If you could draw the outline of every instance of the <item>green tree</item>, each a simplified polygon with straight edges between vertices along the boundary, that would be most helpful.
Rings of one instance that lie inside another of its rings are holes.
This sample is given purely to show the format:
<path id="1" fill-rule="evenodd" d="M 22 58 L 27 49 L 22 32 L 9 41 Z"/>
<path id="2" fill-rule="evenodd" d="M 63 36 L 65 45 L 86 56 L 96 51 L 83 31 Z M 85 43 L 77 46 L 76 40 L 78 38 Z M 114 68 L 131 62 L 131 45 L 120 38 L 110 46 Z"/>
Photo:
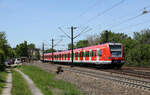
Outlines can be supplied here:
<path id="1" fill-rule="evenodd" d="M 112 42 L 117 42 L 115 43 L 119 42 L 123 42 L 122 41 L 129 38 L 126 34 L 122 33 L 116 33 L 106 30 L 104 31 L 100 34 L 98 41 L 99 39 L 99 43 Z"/>
<path id="2" fill-rule="evenodd" d="M 76 47 L 77 48 L 81 48 L 89 46 L 88 45 L 88 40 L 81 40 L 77 42 Z"/>
<path id="3" fill-rule="evenodd" d="M 7 40 L 5 34 L 5 32 L 0 32 L 0 71 L 3 70 L 4 70 L 5 66 L 4 67 L 4 62 L 6 59 L 8 55 L 8 45 Z"/>
<path id="4" fill-rule="evenodd" d="M 40 55 L 39 50 L 35 55 L 36 60 L 40 60 Z"/>
<path id="5" fill-rule="evenodd" d="M 150 29 L 145 29 L 140 32 L 134 32 L 134 39 L 138 41 L 139 43 L 150 44 Z"/>
<path id="6" fill-rule="evenodd" d="M 47 53 L 51 53 L 53 52 L 51 51 L 56 52 L 56 50 L 51 48 L 49 49 L 48 49 L 44 52 Z"/>
<path id="7" fill-rule="evenodd" d="M 150 66 L 150 55 L 149 57 L 150 51 L 150 45 L 146 44 L 139 44 L 134 47 L 136 48 L 131 48 L 128 53 L 127 58 L 127 63 L 128 65 L 137 66 Z"/>
<path id="8" fill-rule="evenodd" d="M 72 44 L 70 44 L 72 43 L 68 44 L 68 50 L 72 49 Z M 74 44 L 73 47 L 74 48 L 76 48 Z"/>
<path id="9" fill-rule="evenodd" d="M 5 57 L 8 53 L 8 45 L 7 40 L 5 34 L 5 32 L 0 32 L 0 49 L 4 51 Z"/>
<path id="10" fill-rule="evenodd" d="M 35 49 L 35 44 L 32 43 L 28 45 L 28 55 L 30 59 L 33 59 L 33 53 Z"/>
<path id="11" fill-rule="evenodd" d="M 5 67 L 4 65 L 5 57 L 4 51 L 1 49 L 0 50 L 0 71 L 3 71 Z"/>
<path id="12" fill-rule="evenodd" d="M 24 41 L 24 43 L 22 43 L 16 46 L 16 56 L 19 57 L 28 57 L 28 48 L 27 41 Z"/>

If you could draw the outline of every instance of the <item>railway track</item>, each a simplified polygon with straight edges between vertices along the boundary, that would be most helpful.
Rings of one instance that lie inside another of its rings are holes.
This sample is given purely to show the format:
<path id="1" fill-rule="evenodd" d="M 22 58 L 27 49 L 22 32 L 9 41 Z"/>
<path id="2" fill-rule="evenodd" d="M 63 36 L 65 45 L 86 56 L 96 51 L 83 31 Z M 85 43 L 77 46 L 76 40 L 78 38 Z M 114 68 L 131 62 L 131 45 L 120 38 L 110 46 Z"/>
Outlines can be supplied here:
<path id="1" fill-rule="evenodd" d="M 113 73 L 121 74 L 125 75 L 132 76 L 139 78 L 141 78 L 150 79 L 150 72 L 145 72 L 141 71 L 131 70 L 121 69 L 123 70 L 101 70 L 103 71 Z"/>
<path id="2" fill-rule="evenodd" d="M 93 77 L 98 79 L 102 79 L 112 81 L 119 84 L 124 86 L 131 87 L 139 89 L 146 91 L 150 91 L 150 80 L 143 80 L 131 77 L 124 75 L 112 73 L 104 72 L 106 71 L 100 71 L 96 72 L 88 70 L 83 69 L 71 68 L 64 68 L 64 70 L 71 71 L 76 73 L 85 75 Z"/>
<path id="3" fill-rule="evenodd" d="M 128 75 L 129 76 L 133 76 L 139 78 L 149 79 L 150 81 L 150 71 L 141 71 L 134 69 L 124 69 L 124 68 L 120 70 L 110 69 L 101 69 L 98 67 L 78 67 L 81 68 L 85 68 L 94 70 L 98 70 L 102 71 L 107 72 L 118 74 Z"/>

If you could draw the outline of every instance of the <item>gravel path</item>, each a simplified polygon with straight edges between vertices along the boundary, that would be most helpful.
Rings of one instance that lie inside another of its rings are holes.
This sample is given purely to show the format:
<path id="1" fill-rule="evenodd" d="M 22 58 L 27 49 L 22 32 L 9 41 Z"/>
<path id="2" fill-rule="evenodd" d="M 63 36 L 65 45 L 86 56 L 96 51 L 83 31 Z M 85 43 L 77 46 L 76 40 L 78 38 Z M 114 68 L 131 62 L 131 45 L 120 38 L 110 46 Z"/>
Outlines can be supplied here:
<path id="1" fill-rule="evenodd" d="M 2 93 L 2 95 L 11 95 L 12 83 L 12 74 L 9 68 L 8 70 L 8 75 L 6 81 L 6 85 L 3 90 Z"/>
<path id="2" fill-rule="evenodd" d="M 26 81 L 28 85 L 28 86 L 31 91 L 33 95 L 43 95 L 40 90 L 40 89 L 37 88 L 33 82 L 29 77 L 19 70 L 18 69 L 14 69 L 21 74 Z"/>
<path id="3" fill-rule="evenodd" d="M 68 71 L 64 71 L 63 73 L 56 75 L 56 79 L 61 79 L 72 83 L 76 85 L 82 92 L 86 93 L 86 95 L 150 95 L 150 92 L 145 91 L 136 89 L 137 88 L 132 88 L 127 86 L 123 86 L 115 83 L 116 82 L 108 81 L 110 80 L 99 79 L 89 76 L 81 74 L 78 74 L 74 72 Z M 61 66 L 56 64 L 54 64 L 44 63 L 38 62 L 33 62 L 35 63 L 31 64 L 39 67 L 49 72 L 55 73 L 58 66 L 59 66 Z M 61 65 L 62 67 L 64 67 L 71 68 L 68 66 Z M 79 67 L 75 67 L 73 68 L 77 68 Z M 85 69 L 87 68 L 82 68 Z"/>

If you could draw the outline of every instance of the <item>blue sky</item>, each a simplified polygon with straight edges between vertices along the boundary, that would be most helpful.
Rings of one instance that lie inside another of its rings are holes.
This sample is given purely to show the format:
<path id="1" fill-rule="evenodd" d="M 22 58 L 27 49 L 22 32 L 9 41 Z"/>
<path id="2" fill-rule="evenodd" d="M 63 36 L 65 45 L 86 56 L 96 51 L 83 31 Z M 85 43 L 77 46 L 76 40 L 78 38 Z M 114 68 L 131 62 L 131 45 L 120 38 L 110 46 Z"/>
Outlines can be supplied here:
<path id="1" fill-rule="evenodd" d="M 126 0 L 118 6 L 100 16 L 96 16 L 96 15 L 109 8 L 115 4 L 121 1 L 122 0 L 0 0 L 0 31 L 4 31 L 6 32 L 8 41 L 11 46 L 14 47 L 18 44 L 26 40 L 30 43 L 35 43 L 37 47 L 41 48 L 42 42 L 45 42 L 47 48 L 51 47 L 50 46 L 50 39 L 54 38 L 55 42 L 58 42 L 62 45 L 66 44 L 64 45 L 66 46 L 60 46 L 54 47 L 58 49 L 63 49 L 67 48 L 67 44 L 71 41 L 69 40 L 71 39 L 65 38 L 59 42 L 61 35 L 65 34 L 59 30 L 58 27 L 61 27 L 64 31 L 70 35 L 70 31 L 69 27 L 73 26 L 77 26 L 77 28 L 74 33 L 75 35 L 79 33 L 84 27 L 88 26 L 93 29 L 92 30 L 82 35 L 76 39 L 74 40 L 76 41 L 84 39 L 89 35 L 99 34 L 100 33 L 105 29 L 110 29 L 114 32 L 118 32 L 120 33 L 122 32 L 128 34 L 132 36 L 134 31 L 139 31 L 142 29 L 149 28 L 150 26 L 150 22 L 132 27 L 128 27 L 128 26 L 133 25 L 144 22 L 145 21 L 150 20 L 150 14 L 146 14 L 135 19 L 122 24 L 117 26 L 113 28 L 110 28 L 111 25 L 115 25 L 131 17 L 133 17 L 141 13 L 142 13 L 144 7 L 149 6 L 150 6 L 150 0 Z M 145 9 L 150 10 L 150 7 Z M 90 20 L 90 19 L 94 17 L 94 19 Z"/>

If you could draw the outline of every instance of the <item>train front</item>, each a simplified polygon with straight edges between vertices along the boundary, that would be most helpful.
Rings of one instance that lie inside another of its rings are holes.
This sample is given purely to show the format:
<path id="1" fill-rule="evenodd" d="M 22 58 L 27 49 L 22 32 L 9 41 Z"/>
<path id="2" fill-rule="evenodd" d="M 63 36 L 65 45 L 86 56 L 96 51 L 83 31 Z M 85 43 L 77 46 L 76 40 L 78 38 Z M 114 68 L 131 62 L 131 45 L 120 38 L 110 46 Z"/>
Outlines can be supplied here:
<path id="1" fill-rule="evenodd" d="M 122 44 L 120 43 L 109 43 L 109 48 L 111 57 L 110 58 L 112 61 L 112 67 L 117 67 L 115 68 L 120 69 L 125 62 L 124 48 Z"/>

